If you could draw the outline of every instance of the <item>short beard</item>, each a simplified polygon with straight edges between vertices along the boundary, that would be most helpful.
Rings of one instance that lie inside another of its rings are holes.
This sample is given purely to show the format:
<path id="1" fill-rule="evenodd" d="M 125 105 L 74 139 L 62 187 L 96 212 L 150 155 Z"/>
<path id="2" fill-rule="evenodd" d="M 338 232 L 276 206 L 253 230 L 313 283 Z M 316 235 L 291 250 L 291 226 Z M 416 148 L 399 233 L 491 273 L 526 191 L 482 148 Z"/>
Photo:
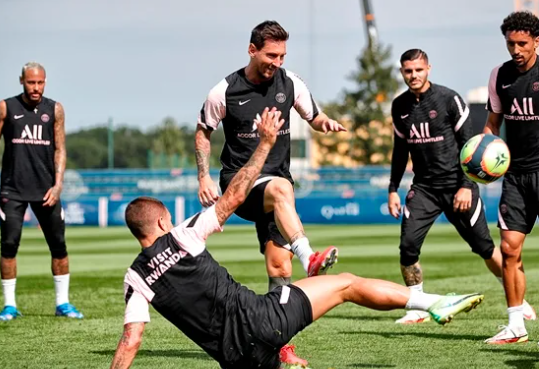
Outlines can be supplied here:
<path id="1" fill-rule="evenodd" d="M 40 97 L 38 101 L 35 101 L 31 99 L 30 95 L 27 91 L 26 89 L 23 89 L 24 96 L 25 96 L 27 101 L 30 103 L 35 102 L 35 103 L 39 103 L 40 99 L 41 101 L 42 95 L 40 95 Z"/>

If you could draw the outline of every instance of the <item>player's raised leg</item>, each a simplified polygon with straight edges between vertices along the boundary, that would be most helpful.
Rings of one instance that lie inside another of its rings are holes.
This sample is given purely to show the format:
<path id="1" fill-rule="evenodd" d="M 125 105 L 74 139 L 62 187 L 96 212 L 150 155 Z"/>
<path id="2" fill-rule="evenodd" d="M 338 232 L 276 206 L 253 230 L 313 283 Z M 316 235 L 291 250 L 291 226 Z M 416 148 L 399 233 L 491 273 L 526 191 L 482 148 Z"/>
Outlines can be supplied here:
<path id="1" fill-rule="evenodd" d="M 296 211 L 294 194 L 292 184 L 286 178 L 273 178 L 266 187 L 264 193 L 264 211 L 267 213 L 274 212 L 275 222 L 280 232 L 290 246 L 291 250 L 299 259 L 308 275 L 310 276 L 326 274 L 329 268 L 337 262 L 338 252 L 337 248 L 333 246 L 328 247 L 322 252 L 314 252 L 306 235 L 302 224 Z M 270 263 L 286 263 L 286 260 L 280 261 L 269 260 Z"/>
<path id="2" fill-rule="evenodd" d="M 392 282 L 382 280 L 363 278 L 347 273 L 336 275 L 320 276 L 293 282 L 296 286 L 300 287 L 310 300 L 313 313 L 313 320 L 317 319 L 333 308 L 345 302 L 351 302 L 361 306 L 377 310 L 410 309 L 415 309 L 429 312 L 432 318 L 440 324 L 450 323 L 453 317 L 463 311 L 467 312 L 476 307 L 483 299 L 483 295 L 477 293 L 464 295 L 450 295 L 444 296 L 420 292 Z"/>

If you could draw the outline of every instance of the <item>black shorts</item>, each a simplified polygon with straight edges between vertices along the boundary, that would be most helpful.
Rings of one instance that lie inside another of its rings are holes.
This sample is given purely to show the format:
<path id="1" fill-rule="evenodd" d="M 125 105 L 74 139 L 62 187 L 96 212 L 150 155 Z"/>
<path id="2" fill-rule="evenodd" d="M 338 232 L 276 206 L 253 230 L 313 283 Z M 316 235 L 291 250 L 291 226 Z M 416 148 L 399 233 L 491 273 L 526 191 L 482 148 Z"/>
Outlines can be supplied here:
<path id="1" fill-rule="evenodd" d="M 499 205 L 498 220 L 498 227 L 502 230 L 508 230 L 517 231 L 528 235 L 532 230 L 539 212 L 539 172 L 518 174 L 508 173 L 505 175 L 502 188 L 502 193 Z"/>
<path id="2" fill-rule="evenodd" d="M 413 185 L 407 195 L 403 215 L 401 229 L 400 253 L 401 265 L 406 266 L 412 265 L 418 262 L 421 248 L 429 229 L 442 212 L 446 215 L 447 219 L 453 224 L 460 235 L 471 247 L 472 251 L 485 259 L 490 259 L 495 247 L 489 231 L 482 202 L 480 196 L 478 187 L 475 183 L 472 189 L 472 206 L 468 212 L 454 212 L 453 207 L 453 200 L 458 188 L 447 190 L 436 190 L 420 185 Z"/>
<path id="3" fill-rule="evenodd" d="M 274 178 L 278 178 L 275 176 L 261 176 L 255 183 L 246 200 L 234 213 L 244 219 L 255 223 L 261 253 L 265 254 L 265 246 L 268 241 L 272 241 L 281 246 L 287 245 L 288 243 L 281 234 L 276 224 L 274 216 L 274 212 L 264 213 L 264 192 L 267 185 Z M 220 178 L 220 188 L 224 194 L 230 182 L 236 173 L 222 174 Z"/>
<path id="4" fill-rule="evenodd" d="M 233 346 L 232 342 L 239 343 L 241 354 L 231 352 L 226 360 L 220 363 L 223 369 L 243 369 L 247 368 L 278 369 L 280 365 L 279 354 L 280 349 L 285 345 L 299 332 L 312 323 L 312 307 L 308 298 L 300 288 L 292 285 L 278 287 L 264 295 L 257 295 L 252 292 L 242 294 L 234 304 L 235 314 L 227 314 L 225 325 L 233 326 L 223 343 L 223 347 Z"/>
<path id="5" fill-rule="evenodd" d="M 17 253 L 20 242 L 24 217 L 28 205 L 30 205 L 41 227 L 53 258 L 61 259 L 67 256 L 65 240 L 65 231 L 64 212 L 59 201 L 53 206 L 43 206 L 43 201 L 35 202 L 27 202 L 3 198 L 0 199 L 1 237 L 1 256 L 8 258 L 15 258 Z"/>

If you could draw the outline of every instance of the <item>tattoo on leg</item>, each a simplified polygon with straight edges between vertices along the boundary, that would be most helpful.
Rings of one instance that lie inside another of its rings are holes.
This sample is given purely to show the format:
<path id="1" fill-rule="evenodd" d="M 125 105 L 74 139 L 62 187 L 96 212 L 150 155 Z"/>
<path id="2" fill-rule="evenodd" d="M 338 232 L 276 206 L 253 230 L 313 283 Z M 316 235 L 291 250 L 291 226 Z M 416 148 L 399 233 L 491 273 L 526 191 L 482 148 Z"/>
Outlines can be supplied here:
<path id="1" fill-rule="evenodd" d="M 423 279 L 422 278 L 422 271 L 419 263 L 417 263 L 410 266 L 402 266 L 401 264 L 401 272 L 403 276 L 405 283 L 407 286 L 411 286 L 416 285 L 422 283 Z"/>
<path id="2" fill-rule="evenodd" d="M 304 230 L 302 230 L 298 232 L 294 233 L 290 239 L 290 244 L 292 244 L 296 241 L 301 238 L 306 237 Z"/>

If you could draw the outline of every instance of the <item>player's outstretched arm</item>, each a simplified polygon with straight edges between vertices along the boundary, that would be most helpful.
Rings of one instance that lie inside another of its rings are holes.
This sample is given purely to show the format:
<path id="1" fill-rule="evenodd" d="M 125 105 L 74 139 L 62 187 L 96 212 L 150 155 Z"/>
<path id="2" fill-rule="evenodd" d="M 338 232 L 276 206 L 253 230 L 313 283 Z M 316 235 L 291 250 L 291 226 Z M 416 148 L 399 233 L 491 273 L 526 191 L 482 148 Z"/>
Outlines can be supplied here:
<path id="1" fill-rule="evenodd" d="M 489 112 L 486 124 L 484 128 L 483 133 L 488 134 L 492 134 L 498 136 L 499 136 L 500 132 L 500 128 L 503 121 L 503 116 L 501 113 L 497 113 Z"/>
<path id="2" fill-rule="evenodd" d="M 55 183 L 53 187 L 48 190 L 44 197 L 44 202 L 43 206 L 53 206 L 59 201 L 63 186 L 64 175 L 66 163 L 65 131 L 65 116 L 63 106 L 57 101 L 55 108 L 54 136 L 55 146 L 54 158 L 55 174 Z"/>
<path id="3" fill-rule="evenodd" d="M 142 339 L 143 332 L 146 324 L 142 322 L 134 322 L 132 323 L 128 323 L 124 325 L 124 332 L 119 342 L 110 369 L 122 369 L 130 367 L 139 349 Z"/>
<path id="4" fill-rule="evenodd" d="M 336 121 L 329 118 L 325 113 L 321 112 L 309 123 L 314 130 L 325 133 L 332 132 L 343 132 L 347 131 L 346 128 Z"/>
<path id="5" fill-rule="evenodd" d="M 232 214 L 246 199 L 255 181 L 260 174 L 269 153 L 276 141 L 278 131 L 285 122 L 281 118 L 281 112 L 274 109 L 271 112 L 267 107 L 260 118 L 255 120 L 258 126 L 258 133 L 260 137 L 260 143 L 248 162 L 244 166 L 234 177 L 224 194 L 217 202 L 215 210 L 219 222 L 222 226 Z"/>

